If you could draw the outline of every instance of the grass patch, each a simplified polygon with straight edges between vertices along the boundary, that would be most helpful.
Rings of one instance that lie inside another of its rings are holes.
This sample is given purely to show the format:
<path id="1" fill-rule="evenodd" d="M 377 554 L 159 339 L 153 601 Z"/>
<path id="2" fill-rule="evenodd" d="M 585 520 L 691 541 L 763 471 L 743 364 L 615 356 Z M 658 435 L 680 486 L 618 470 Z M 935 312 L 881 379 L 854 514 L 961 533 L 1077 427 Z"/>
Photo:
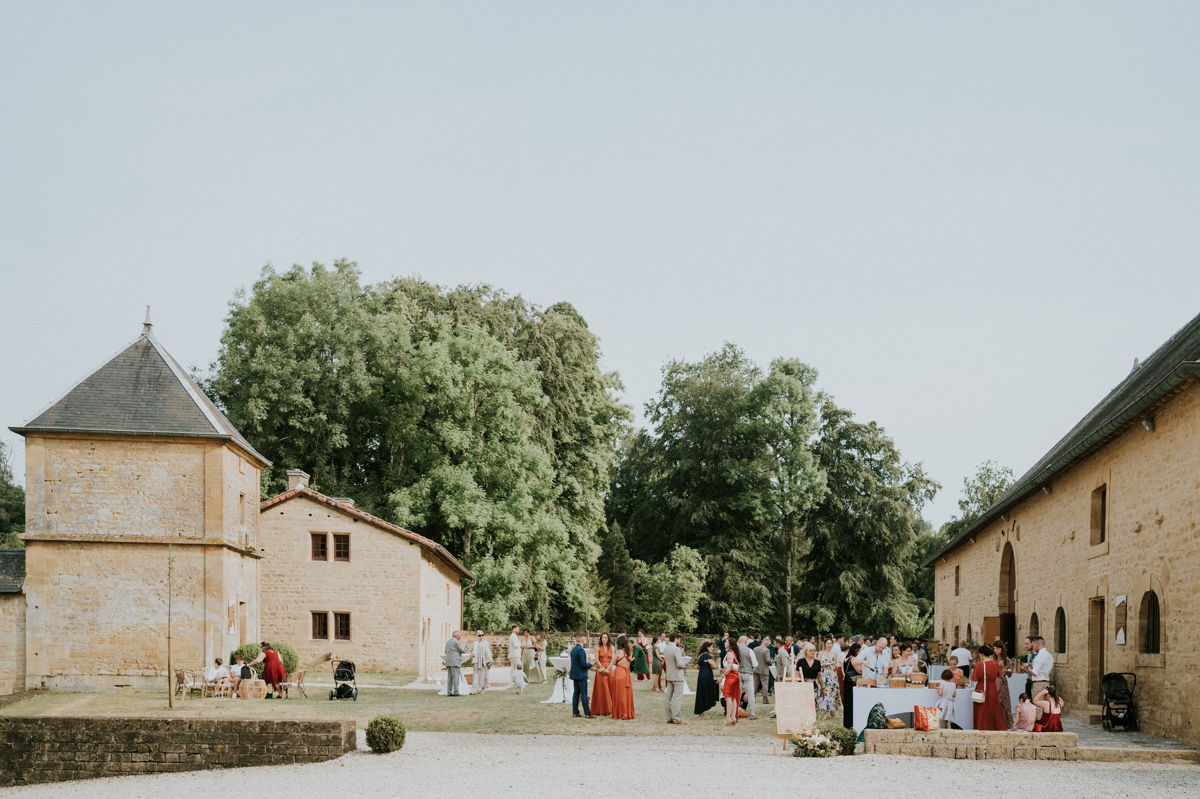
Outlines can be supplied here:
<path id="1" fill-rule="evenodd" d="M 527 734 L 732 736 L 769 738 L 774 732 L 775 722 L 767 717 L 771 707 L 759 707 L 759 719 L 751 721 L 744 719 L 735 727 L 723 728 L 720 704 L 699 721 L 692 714 L 694 697 L 685 697 L 682 714 L 685 726 L 667 725 L 663 694 L 651 692 L 649 681 L 634 685 L 636 719 L 628 721 L 572 719 L 570 704 L 543 705 L 540 701 L 550 696 L 552 684 L 527 686 L 524 696 L 512 690 L 490 691 L 482 695 L 454 698 L 438 696 L 435 690 L 360 687 L 365 684 L 406 684 L 414 679 L 409 675 L 359 673 L 360 691 L 358 701 L 328 701 L 328 687 L 309 686 L 307 699 L 257 701 L 198 699 L 178 700 L 174 712 L 168 706 L 166 692 L 119 694 L 44 693 L 0 708 L 0 716 L 71 716 L 284 719 L 354 719 L 362 730 L 378 715 L 394 715 L 402 720 L 409 731 Z M 309 676 L 308 682 L 331 682 L 323 677 Z"/>

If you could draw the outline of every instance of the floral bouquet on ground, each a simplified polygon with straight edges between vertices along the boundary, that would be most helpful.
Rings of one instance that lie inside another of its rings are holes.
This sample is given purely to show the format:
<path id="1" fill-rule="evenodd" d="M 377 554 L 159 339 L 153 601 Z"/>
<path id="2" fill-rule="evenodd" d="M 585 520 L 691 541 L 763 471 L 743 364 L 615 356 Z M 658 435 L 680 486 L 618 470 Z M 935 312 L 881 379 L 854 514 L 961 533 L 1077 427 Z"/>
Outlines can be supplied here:
<path id="1" fill-rule="evenodd" d="M 832 738 L 819 731 L 814 731 L 802 736 L 791 738 L 794 747 L 792 753 L 793 757 L 832 757 L 838 755 L 841 747 L 839 743 Z"/>

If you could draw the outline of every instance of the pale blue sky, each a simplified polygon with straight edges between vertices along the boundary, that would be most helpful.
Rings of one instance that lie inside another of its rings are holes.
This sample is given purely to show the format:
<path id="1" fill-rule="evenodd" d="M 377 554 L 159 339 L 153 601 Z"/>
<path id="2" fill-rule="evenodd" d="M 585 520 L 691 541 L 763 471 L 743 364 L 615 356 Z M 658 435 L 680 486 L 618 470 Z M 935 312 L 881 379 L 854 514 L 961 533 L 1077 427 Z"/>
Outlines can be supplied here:
<path id="1" fill-rule="evenodd" d="M 864 419 L 875 419 L 946 488 L 925 515 L 937 525 L 954 513 L 962 479 L 989 457 L 1022 473 L 1153 348 L 1200 311 L 1200 46 L 1200 3 L 428 3 L 5 3 L 0 8 L 0 396 L 1 439 L 21 449 L 9 430 L 138 334 L 145 304 L 153 305 L 158 337 L 185 366 L 211 362 L 232 292 L 253 282 L 263 264 L 357 259 L 368 282 L 411 273 L 442 284 L 489 282 L 543 305 L 567 299 L 585 315 L 638 410 L 656 391 L 665 360 L 698 357 L 732 340 L 764 364 L 777 355 L 801 357 L 821 370 L 821 386 Z"/>

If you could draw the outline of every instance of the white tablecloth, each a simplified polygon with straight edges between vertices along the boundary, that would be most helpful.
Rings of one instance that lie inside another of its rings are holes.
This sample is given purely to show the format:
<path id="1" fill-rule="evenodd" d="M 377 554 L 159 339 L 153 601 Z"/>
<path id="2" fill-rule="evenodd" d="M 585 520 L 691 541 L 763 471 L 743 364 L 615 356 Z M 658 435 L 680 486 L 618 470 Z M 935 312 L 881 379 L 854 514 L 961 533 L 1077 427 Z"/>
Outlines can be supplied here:
<path id="1" fill-rule="evenodd" d="M 572 692 L 569 687 L 569 678 L 570 660 L 569 656 L 558 656 L 548 658 L 549 663 L 558 671 L 553 680 L 554 687 L 550 698 L 541 703 L 567 703 L 571 701 Z"/>
<path id="2" fill-rule="evenodd" d="M 876 703 L 883 703 L 886 714 L 912 713 L 915 706 L 936 707 L 939 696 L 935 688 L 915 688 L 893 689 L 854 687 L 854 730 L 860 733 L 865 727 L 868 715 Z M 966 688 L 958 688 L 955 698 L 955 723 L 965 730 L 973 729 L 973 703 L 971 699 L 973 688 L 970 683 Z M 1025 689 L 1026 675 L 1015 675 L 1008 678 L 1010 696 L 1014 711 L 1018 701 L 1018 697 Z"/>

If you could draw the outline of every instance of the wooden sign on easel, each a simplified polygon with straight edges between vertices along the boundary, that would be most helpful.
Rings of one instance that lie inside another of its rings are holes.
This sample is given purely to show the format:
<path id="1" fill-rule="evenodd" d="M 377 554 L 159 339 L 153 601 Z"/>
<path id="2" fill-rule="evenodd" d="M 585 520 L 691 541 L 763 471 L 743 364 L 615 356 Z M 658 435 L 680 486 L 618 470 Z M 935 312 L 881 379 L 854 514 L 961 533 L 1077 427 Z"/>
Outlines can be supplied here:
<path id="1" fill-rule="evenodd" d="M 816 726 L 816 715 L 814 683 L 807 681 L 784 680 L 775 682 L 776 744 L 781 737 L 784 741 L 783 749 L 786 753 L 787 740 L 798 735 L 804 735 L 812 732 Z M 773 755 L 776 748 L 773 743 Z"/>

